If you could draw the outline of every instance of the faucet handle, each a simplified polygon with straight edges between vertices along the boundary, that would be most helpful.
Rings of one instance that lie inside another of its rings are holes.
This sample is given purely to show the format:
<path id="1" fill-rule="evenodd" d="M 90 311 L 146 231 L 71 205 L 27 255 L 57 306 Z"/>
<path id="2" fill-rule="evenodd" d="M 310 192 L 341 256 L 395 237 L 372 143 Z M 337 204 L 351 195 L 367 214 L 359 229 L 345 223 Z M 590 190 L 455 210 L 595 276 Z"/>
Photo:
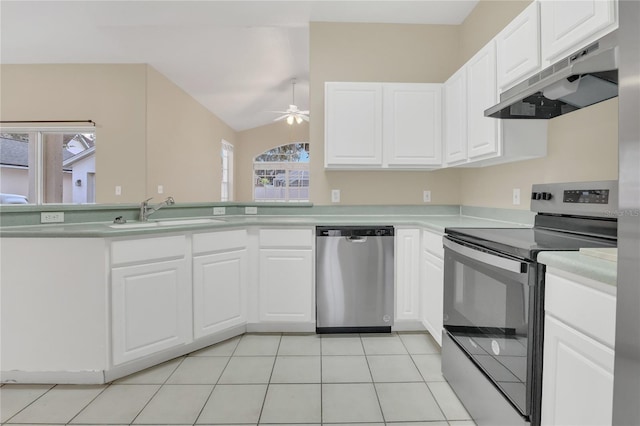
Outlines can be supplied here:
<path id="1" fill-rule="evenodd" d="M 175 201 L 173 197 L 171 196 L 169 196 L 166 200 L 167 205 L 171 205 L 175 204 Z"/>
<path id="2" fill-rule="evenodd" d="M 145 200 L 140 204 L 144 205 L 147 204 L 149 201 L 153 199 L 153 197 L 151 197 Z"/>

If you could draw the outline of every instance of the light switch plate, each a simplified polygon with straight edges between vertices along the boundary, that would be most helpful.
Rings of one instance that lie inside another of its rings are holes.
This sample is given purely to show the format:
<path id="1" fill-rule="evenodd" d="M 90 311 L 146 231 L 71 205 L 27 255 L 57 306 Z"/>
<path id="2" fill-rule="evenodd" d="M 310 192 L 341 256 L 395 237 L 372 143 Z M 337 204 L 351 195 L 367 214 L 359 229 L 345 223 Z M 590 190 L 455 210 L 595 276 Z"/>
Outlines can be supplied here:
<path id="1" fill-rule="evenodd" d="M 122 190 L 121 186 L 115 186 L 115 195 L 120 196 L 122 192 Z"/>
<path id="2" fill-rule="evenodd" d="M 214 207 L 213 210 L 213 215 L 225 215 L 226 213 L 226 208 L 224 207 Z"/>
<path id="3" fill-rule="evenodd" d="M 158 185 L 157 188 L 157 193 L 159 194 L 163 194 L 164 190 L 163 185 Z"/>
<path id="4" fill-rule="evenodd" d="M 248 206 L 246 207 L 245 208 L 245 214 L 249 215 L 253 215 L 257 214 L 257 212 L 258 208 L 255 206 Z"/>
<path id="5" fill-rule="evenodd" d="M 427 203 L 431 202 L 431 192 L 430 190 L 426 190 L 424 191 L 423 192 L 423 202 Z"/>
<path id="6" fill-rule="evenodd" d="M 331 190 L 331 201 L 334 203 L 339 203 L 340 201 L 340 190 L 338 189 L 335 189 Z"/>
<path id="7" fill-rule="evenodd" d="M 64 212 L 41 212 L 41 223 L 63 223 L 64 221 Z"/>

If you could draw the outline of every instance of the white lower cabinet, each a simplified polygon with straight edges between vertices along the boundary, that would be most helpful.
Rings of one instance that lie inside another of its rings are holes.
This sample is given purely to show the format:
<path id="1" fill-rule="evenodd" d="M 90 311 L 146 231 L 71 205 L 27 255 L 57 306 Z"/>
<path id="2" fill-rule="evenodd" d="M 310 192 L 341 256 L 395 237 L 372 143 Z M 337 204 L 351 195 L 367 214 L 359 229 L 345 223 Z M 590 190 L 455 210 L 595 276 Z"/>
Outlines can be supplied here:
<path id="1" fill-rule="evenodd" d="M 395 314 L 396 326 L 398 326 L 398 321 L 412 320 L 417 322 L 420 318 L 420 300 L 418 296 L 419 292 L 420 272 L 420 230 L 416 229 L 397 229 L 395 237 L 395 275 L 396 287 L 395 298 L 396 302 L 395 309 Z"/>
<path id="2" fill-rule="evenodd" d="M 260 320 L 270 322 L 309 322 L 313 320 L 313 288 L 312 275 L 313 262 L 311 250 L 289 249 L 260 249 L 260 283 L 259 300 Z"/>
<path id="3" fill-rule="evenodd" d="M 193 330 L 195 339 L 205 337 L 245 323 L 247 318 L 247 294 L 248 272 L 247 234 L 246 230 L 229 230 L 223 231 L 194 234 L 192 243 L 193 261 Z"/>
<path id="4" fill-rule="evenodd" d="M 311 323 L 315 321 L 314 273 L 313 248 L 313 229 L 263 229 L 259 231 L 260 246 L 259 253 L 258 304 L 259 322 Z"/>
<path id="5" fill-rule="evenodd" d="M 541 425 L 610 425 L 612 421 L 615 319 L 615 287 L 576 276 L 557 275 L 548 271 L 546 277 L 544 353 L 542 409 Z"/>
<path id="6" fill-rule="evenodd" d="M 230 327 L 243 324 L 246 320 L 246 288 L 247 254 L 246 249 L 200 256 L 194 256 L 193 263 L 193 290 L 194 338 L 200 338 L 221 331 Z"/>
<path id="7" fill-rule="evenodd" d="M 186 343 L 191 340 L 191 286 L 185 258 L 153 262 L 136 265 L 112 268 L 112 352 L 114 365 L 133 360 Z"/>
<path id="8" fill-rule="evenodd" d="M 424 326 L 436 341 L 441 345 L 443 324 L 443 283 L 444 277 L 442 260 L 434 256 L 425 250 L 422 254 L 423 258 L 423 276 L 420 294 L 421 304 L 421 319 Z"/>

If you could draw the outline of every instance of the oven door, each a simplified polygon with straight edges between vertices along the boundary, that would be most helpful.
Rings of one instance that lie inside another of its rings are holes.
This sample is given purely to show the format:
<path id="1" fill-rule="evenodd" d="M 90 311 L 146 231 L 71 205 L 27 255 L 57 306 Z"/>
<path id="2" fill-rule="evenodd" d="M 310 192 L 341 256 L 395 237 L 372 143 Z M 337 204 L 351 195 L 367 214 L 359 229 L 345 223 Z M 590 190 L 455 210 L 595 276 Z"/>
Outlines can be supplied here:
<path id="1" fill-rule="evenodd" d="M 532 328 L 535 318 L 531 315 L 535 309 L 535 264 L 494 252 L 445 236 L 444 241 L 445 252 L 444 277 L 444 327 L 448 335 L 524 417 L 529 418 L 531 411 L 533 352 L 534 347 Z"/>

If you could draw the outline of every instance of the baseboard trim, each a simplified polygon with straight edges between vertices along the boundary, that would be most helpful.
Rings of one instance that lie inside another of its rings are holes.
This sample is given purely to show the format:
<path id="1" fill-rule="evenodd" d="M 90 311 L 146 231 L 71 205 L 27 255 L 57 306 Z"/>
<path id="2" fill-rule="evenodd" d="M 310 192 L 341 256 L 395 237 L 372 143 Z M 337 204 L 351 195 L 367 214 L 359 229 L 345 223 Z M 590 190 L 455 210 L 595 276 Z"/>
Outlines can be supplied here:
<path id="1" fill-rule="evenodd" d="M 105 383 L 105 371 L 101 370 L 93 371 L 0 371 L 0 382 L 4 384 L 95 384 L 101 384 Z"/>
<path id="2" fill-rule="evenodd" d="M 392 331 L 425 331 L 425 328 L 420 320 L 395 320 L 394 324 L 392 327 Z"/>
<path id="3" fill-rule="evenodd" d="M 260 323 L 247 323 L 247 332 L 270 333 L 315 333 L 316 329 L 316 322 L 292 323 L 279 322 L 267 323 L 264 322 Z"/>

